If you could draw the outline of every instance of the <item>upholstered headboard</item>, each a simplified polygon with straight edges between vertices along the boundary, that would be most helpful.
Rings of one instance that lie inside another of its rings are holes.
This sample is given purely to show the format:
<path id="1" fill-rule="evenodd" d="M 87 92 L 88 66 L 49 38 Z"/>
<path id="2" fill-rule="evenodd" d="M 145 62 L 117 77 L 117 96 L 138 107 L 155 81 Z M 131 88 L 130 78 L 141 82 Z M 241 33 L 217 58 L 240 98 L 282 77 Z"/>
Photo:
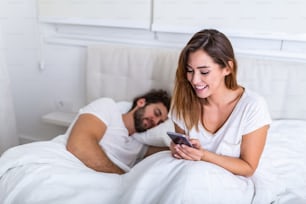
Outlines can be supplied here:
<path id="1" fill-rule="evenodd" d="M 239 68 L 238 69 L 238 75 L 239 83 L 256 91 L 265 97 L 270 109 L 273 119 L 306 119 L 306 106 L 302 104 L 306 104 L 306 62 L 285 61 L 281 59 L 275 59 L 260 57 L 252 57 L 240 56 L 238 59 Z"/>
<path id="2" fill-rule="evenodd" d="M 143 93 L 153 88 L 162 88 L 171 92 L 173 88 L 173 83 L 179 54 L 181 50 L 152 47 L 138 47 L 129 45 L 107 44 L 101 45 L 93 45 L 88 47 L 87 82 L 87 102 L 88 102 L 100 97 L 111 97 L 118 101 L 127 100 L 132 100 L 135 96 Z M 273 119 L 306 119 L 306 90 L 306 62 L 285 61 L 281 59 L 269 58 L 257 56 L 249 56 L 242 55 L 237 56 L 238 62 L 238 80 L 240 84 L 256 91 L 265 97 L 269 106 Z"/>
<path id="3" fill-rule="evenodd" d="M 172 49 L 140 47 L 135 47 L 131 46 L 114 44 L 112 45 L 106 44 L 108 45 L 94 45 L 88 47 L 87 72 L 87 102 L 102 96 L 106 96 L 114 98 L 116 100 L 132 100 L 137 95 L 142 94 L 153 88 L 157 89 L 162 88 L 170 92 L 173 90 L 173 84 L 179 51 Z"/>

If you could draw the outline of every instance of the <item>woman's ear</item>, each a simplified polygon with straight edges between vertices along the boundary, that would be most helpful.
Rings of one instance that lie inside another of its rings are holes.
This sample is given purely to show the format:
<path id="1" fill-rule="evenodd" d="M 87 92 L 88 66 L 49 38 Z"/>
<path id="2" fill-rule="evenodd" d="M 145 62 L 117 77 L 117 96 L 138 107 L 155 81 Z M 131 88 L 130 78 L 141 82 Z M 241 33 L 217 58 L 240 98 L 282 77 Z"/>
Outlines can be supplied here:
<path id="1" fill-rule="evenodd" d="M 232 70 L 234 66 L 234 65 L 233 61 L 228 61 L 228 63 L 230 70 Z"/>
<path id="2" fill-rule="evenodd" d="M 226 68 L 224 70 L 224 75 L 226 76 L 232 73 L 232 70 L 234 65 L 233 61 L 228 61 L 228 66 L 226 66 Z"/>
<path id="3" fill-rule="evenodd" d="M 139 107 L 144 107 L 146 103 L 146 102 L 145 98 L 140 98 L 139 100 L 138 98 L 137 105 Z"/>

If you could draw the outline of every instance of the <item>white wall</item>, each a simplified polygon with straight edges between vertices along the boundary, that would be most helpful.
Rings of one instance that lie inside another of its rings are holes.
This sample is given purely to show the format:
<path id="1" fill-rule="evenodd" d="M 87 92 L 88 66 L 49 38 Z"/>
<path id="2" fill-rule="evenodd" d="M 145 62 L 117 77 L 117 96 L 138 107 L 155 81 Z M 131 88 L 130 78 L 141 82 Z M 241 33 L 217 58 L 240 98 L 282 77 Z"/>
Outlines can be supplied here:
<path id="1" fill-rule="evenodd" d="M 6 63 L 6 59 L 2 40 L 2 29 L 0 23 L 0 114 L 0 155 L 6 150 L 11 147 L 19 144 L 19 140 L 16 129 L 16 124 L 14 107 L 11 88 L 10 78 L 8 74 Z"/>
<path id="2" fill-rule="evenodd" d="M 84 79 L 83 81 L 85 57 L 83 47 L 57 46 L 49 45 L 41 46 L 39 28 L 37 19 L 36 0 L 13 0 L 0 0 L 0 22 L 3 28 L 3 35 L 7 60 L 7 65 L 12 84 L 18 134 L 25 139 L 49 139 L 62 132 L 66 129 L 43 123 L 41 119 L 42 115 L 59 108 L 64 109 L 57 104 L 58 101 L 70 102 L 75 101 L 83 101 L 84 93 Z M 41 57 L 41 50 L 42 46 L 45 54 L 45 69 L 41 70 L 39 66 Z"/>
<path id="3" fill-rule="evenodd" d="M 36 0 L 0 0 L 0 22 L 3 28 L 3 33 L 6 49 L 7 62 L 12 85 L 18 132 L 23 139 L 27 138 L 31 140 L 46 140 L 64 132 L 65 128 L 56 126 L 42 122 L 41 116 L 49 112 L 58 110 L 65 111 L 75 111 L 85 104 L 85 85 L 84 80 L 85 76 L 86 50 L 85 46 L 91 43 L 114 42 L 134 43 L 151 46 L 182 47 L 190 37 L 192 33 L 159 32 L 138 28 L 118 28 L 90 26 L 68 25 L 53 23 L 38 23 Z M 241 36 L 230 36 L 236 50 L 245 53 L 277 55 L 285 58 L 292 57 L 304 61 L 306 57 L 306 41 L 303 37 L 296 39 L 287 35 L 283 36 L 259 35 Z"/>

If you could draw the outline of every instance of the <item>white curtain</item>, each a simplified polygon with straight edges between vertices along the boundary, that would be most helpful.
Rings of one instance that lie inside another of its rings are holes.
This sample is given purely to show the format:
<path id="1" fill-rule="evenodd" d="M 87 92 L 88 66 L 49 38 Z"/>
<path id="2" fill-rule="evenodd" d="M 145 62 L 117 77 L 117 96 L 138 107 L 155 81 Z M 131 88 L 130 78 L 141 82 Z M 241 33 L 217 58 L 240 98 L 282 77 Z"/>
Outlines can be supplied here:
<path id="1" fill-rule="evenodd" d="M 0 155 L 6 150 L 11 147 L 19 144 L 18 137 L 16 131 L 16 125 L 13 101 L 10 84 L 10 81 L 6 64 L 4 49 L 4 43 L 2 37 L 2 33 L 1 24 L 0 27 Z"/>

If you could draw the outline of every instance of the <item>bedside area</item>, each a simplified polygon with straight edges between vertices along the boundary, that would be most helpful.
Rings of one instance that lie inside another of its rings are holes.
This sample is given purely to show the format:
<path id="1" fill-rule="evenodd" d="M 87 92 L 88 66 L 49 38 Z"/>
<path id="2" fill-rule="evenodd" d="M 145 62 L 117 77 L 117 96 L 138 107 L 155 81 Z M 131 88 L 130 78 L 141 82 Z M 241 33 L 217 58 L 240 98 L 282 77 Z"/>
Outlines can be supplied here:
<path id="1" fill-rule="evenodd" d="M 69 126 L 73 121 L 77 114 L 76 112 L 63 112 L 57 111 L 55 112 L 51 112 L 47 114 L 42 116 L 42 121 L 46 123 L 52 124 L 64 127 L 69 127 Z"/>

